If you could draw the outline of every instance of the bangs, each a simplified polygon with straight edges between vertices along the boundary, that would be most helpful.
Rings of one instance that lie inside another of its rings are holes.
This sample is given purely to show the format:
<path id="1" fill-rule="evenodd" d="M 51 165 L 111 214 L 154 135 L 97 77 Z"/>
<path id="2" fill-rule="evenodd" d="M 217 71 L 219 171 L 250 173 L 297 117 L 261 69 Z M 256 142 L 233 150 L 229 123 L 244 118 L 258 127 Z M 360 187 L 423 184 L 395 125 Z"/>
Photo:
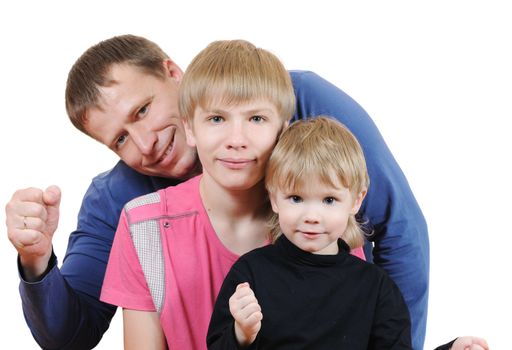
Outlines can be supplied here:
<path id="1" fill-rule="evenodd" d="M 351 180 L 347 178 L 347 174 L 334 167 L 328 166 L 320 167 L 313 162 L 309 162 L 304 157 L 288 162 L 286 160 L 277 167 L 272 175 L 272 179 L 267 179 L 269 190 L 278 188 L 281 191 L 287 193 L 297 193 L 310 190 L 312 180 L 319 180 L 321 185 L 338 189 L 342 186 L 350 189 Z"/>
<path id="2" fill-rule="evenodd" d="M 230 106 L 245 103 L 254 100 L 265 100 L 274 104 L 279 112 L 286 115 L 289 119 L 293 113 L 294 101 L 287 98 L 290 94 L 290 87 L 288 83 L 282 79 L 276 74 L 271 74 L 263 75 L 247 67 L 234 66 L 228 67 L 223 65 L 211 70 L 206 74 L 197 79 L 194 84 L 195 85 L 190 93 L 191 100 L 195 101 L 203 108 L 208 109 L 214 105 L 226 105 Z"/>
<path id="3" fill-rule="evenodd" d="M 222 41 L 212 43 L 195 58 L 185 73 L 180 89 L 180 112 L 186 119 L 191 119 L 196 105 L 207 109 L 215 103 L 219 103 L 223 105 L 234 105 L 257 99 L 265 99 L 274 104 L 279 114 L 286 120 L 292 117 L 295 107 L 295 97 L 290 76 L 278 58 L 269 52 L 257 48 L 245 41 Z"/>

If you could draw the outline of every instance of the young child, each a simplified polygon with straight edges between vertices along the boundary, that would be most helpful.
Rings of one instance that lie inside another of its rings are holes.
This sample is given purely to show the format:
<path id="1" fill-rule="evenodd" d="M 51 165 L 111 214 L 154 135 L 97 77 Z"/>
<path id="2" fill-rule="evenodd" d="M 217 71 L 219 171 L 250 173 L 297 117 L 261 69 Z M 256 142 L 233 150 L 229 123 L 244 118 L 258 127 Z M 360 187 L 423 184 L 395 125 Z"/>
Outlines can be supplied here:
<path id="1" fill-rule="evenodd" d="M 272 208 L 277 217 L 272 228 L 276 244 L 260 248 L 244 255 L 233 265 L 222 286 L 212 316 L 207 337 L 208 349 L 352 349 L 411 349 L 411 329 L 408 309 L 397 286 L 382 269 L 349 254 L 350 248 L 361 246 L 364 236 L 355 218 L 367 191 L 369 183 L 364 156 L 359 143 L 349 130 L 336 120 L 324 116 L 313 119 L 298 121 L 287 128 L 280 138 L 269 160 L 265 177 Z M 461 337 L 437 349 L 489 349 L 485 340 L 475 337 Z"/>
<path id="2" fill-rule="evenodd" d="M 273 245 L 255 250 L 241 257 L 230 270 L 220 291 L 211 320 L 207 341 L 209 349 L 235 349 L 249 346 L 256 349 L 411 349 L 410 322 L 408 310 L 398 289 L 383 270 L 349 254 L 350 247 L 360 246 L 364 236 L 354 218 L 365 196 L 369 183 L 363 152 L 354 136 L 341 124 L 330 118 L 320 117 L 294 123 L 283 133 L 270 158 L 265 178 L 273 211 L 277 214 L 281 233 Z"/>
<path id="3" fill-rule="evenodd" d="M 269 230 L 266 224 L 271 211 L 263 180 L 267 162 L 279 135 L 294 113 L 295 97 L 289 74 L 274 55 L 245 41 L 215 41 L 196 56 L 185 73 L 180 88 L 180 112 L 184 120 L 187 141 L 190 146 L 196 146 L 204 173 L 177 186 L 164 189 L 129 202 L 122 212 L 109 260 L 100 300 L 123 307 L 125 348 L 161 349 L 167 346 L 172 349 L 205 349 L 208 325 L 215 300 L 225 276 L 239 255 L 269 243 Z"/>

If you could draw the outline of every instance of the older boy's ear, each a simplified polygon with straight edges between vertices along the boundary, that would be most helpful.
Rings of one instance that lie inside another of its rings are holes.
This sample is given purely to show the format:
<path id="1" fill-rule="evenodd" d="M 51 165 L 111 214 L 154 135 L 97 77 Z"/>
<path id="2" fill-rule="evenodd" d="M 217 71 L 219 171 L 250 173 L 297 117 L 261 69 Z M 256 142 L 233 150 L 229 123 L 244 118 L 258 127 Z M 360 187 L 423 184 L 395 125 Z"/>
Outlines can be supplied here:
<path id="1" fill-rule="evenodd" d="M 179 66 L 170 59 L 165 59 L 163 62 L 165 72 L 166 72 L 167 76 L 173 79 L 177 82 L 179 83 L 182 79 L 183 75 L 183 71 L 181 70 Z"/>
<path id="2" fill-rule="evenodd" d="M 196 140 L 191 126 L 188 120 L 184 119 L 183 118 L 183 123 L 185 132 L 186 140 L 187 144 L 191 147 L 196 147 Z"/>
<path id="3" fill-rule="evenodd" d="M 366 195 L 367 191 L 365 188 L 364 190 L 358 193 L 354 201 L 354 204 L 351 211 L 351 214 L 354 215 L 358 212 Z"/>

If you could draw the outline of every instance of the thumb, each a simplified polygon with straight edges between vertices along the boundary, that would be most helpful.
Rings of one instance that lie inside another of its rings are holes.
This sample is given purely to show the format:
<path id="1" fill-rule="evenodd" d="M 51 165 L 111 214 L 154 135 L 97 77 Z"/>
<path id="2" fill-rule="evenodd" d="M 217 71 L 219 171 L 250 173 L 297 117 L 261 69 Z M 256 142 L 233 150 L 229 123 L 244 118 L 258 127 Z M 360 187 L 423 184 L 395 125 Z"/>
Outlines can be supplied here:
<path id="1" fill-rule="evenodd" d="M 43 201 L 46 206 L 47 214 L 47 220 L 46 224 L 47 224 L 48 233 L 53 234 L 57 228 L 58 223 L 59 219 L 59 210 L 61 198 L 61 192 L 59 187 L 52 185 L 47 188 L 43 194 Z"/>

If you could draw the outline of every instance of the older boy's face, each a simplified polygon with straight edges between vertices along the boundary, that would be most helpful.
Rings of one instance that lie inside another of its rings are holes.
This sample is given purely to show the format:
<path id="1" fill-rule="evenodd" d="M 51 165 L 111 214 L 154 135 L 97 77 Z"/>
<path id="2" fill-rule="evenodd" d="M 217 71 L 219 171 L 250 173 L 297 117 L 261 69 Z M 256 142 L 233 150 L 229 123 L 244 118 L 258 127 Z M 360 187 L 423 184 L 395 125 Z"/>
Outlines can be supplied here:
<path id="1" fill-rule="evenodd" d="M 90 135 L 110 148 L 129 166 L 139 172 L 147 175 L 185 179 L 191 176 L 197 164 L 197 156 L 194 148 L 187 145 L 185 135 L 178 108 L 178 88 L 182 75 L 181 69 L 171 62 L 166 60 L 165 64 L 167 73 L 164 79 L 145 73 L 133 65 L 125 64 L 114 65 L 111 69 L 110 78 L 115 82 L 101 89 L 100 108 L 94 108 L 88 111 L 86 128 Z"/>
<path id="2" fill-rule="evenodd" d="M 263 180 L 266 164 L 275 145 L 279 134 L 287 123 L 278 113 L 273 103 L 266 100 L 253 100 L 237 105 L 228 105 L 214 101 L 205 110 L 200 106 L 196 108 L 192 121 L 186 125 L 187 136 L 190 146 L 197 146 L 197 151 L 203 167 L 203 178 L 214 181 L 221 187 L 232 190 L 245 190 L 251 188 Z"/>

